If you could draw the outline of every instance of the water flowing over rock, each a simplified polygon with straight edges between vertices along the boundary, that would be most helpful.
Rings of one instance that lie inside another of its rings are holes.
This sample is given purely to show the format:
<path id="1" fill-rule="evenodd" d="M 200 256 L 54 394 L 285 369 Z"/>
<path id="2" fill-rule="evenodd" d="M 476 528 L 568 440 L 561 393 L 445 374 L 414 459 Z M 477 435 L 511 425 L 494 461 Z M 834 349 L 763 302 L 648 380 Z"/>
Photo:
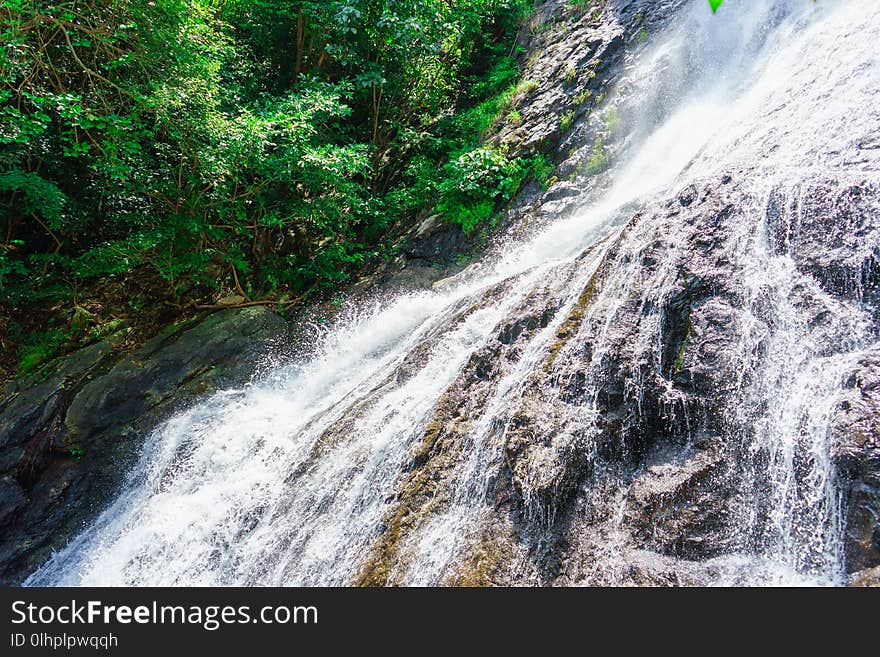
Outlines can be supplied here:
<path id="1" fill-rule="evenodd" d="M 220 387 L 245 382 L 253 373 L 253 362 L 267 341 L 286 334 L 286 322 L 262 308 L 219 312 L 199 324 L 173 327 L 121 360 L 114 354 L 113 339 L 97 343 L 45 368 L 51 375 L 39 373 L 5 387 L 0 404 L 0 473 L 0 527 L 3 531 L 0 552 L 0 580 L 15 582 L 48 558 L 51 549 L 59 549 L 95 515 L 117 488 L 127 468 L 133 465 L 145 435 L 169 413 L 195 397 Z"/>
<path id="2" fill-rule="evenodd" d="M 878 277 L 880 238 L 880 67 L 873 54 L 880 35 L 880 19 L 854 0 L 813 4 L 795 0 L 731 3 L 722 22 L 700 2 L 621 2 L 582 15 L 549 1 L 534 20 L 556 19 L 551 28 L 520 37 L 534 52 L 525 73 L 538 84 L 521 101 L 521 124 L 502 126 L 494 137 L 514 149 L 551 153 L 564 180 L 546 190 L 528 189 L 511 205 L 500 240 L 479 260 L 433 289 L 353 305 L 306 357 L 284 361 L 245 387 L 225 389 L 175 414 L 151 433 L 122 493 L 62 550 L 29 577 L 29 584 L 543 585 L 876 584 L 880 555 L 880 357 Z M 100 440 L 105 407 L 123 408 L 132 421 L 151 406 L 95 379 L 65 403 L 68 418 L 88 418 Z M 25 492 L 3 478 L 1 519 L 21 515 Z M 430 244 L 410 249 L 410 258 L 433 258 Z M 52 404 L 55 381 L 32 397 Z M 188 380 L 175 365 L 173 382 Z"/>

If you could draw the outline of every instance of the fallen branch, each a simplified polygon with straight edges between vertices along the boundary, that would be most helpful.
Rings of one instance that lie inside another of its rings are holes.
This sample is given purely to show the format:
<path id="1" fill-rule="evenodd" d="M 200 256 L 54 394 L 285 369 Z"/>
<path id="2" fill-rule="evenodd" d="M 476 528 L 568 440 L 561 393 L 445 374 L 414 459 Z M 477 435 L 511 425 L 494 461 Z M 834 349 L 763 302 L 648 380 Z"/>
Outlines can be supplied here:
<path id="1" fill-rule="evenodd" d="M 268 300 L 250 301 L 233 304 L 197 304 L 192 307 L 198 310 L 210 310 L 233 309 L 237 309 L 258 306 L 274 306 L 287 307 L 301 301 L 301 296 L 288 301 Z"/>

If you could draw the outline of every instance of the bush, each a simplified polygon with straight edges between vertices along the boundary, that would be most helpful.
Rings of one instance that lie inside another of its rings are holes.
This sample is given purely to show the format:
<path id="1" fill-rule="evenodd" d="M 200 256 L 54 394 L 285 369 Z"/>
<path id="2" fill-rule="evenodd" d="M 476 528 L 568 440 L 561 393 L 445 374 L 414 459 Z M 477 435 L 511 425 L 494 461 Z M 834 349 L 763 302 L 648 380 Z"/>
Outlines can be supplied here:
<path id="1" fill-rule="evenodd" d="M 589 156 L 584 166 L 586 173 L 590 175 L 595 175 L 602 172 L 607 168 L 609 161 L 609 156 L 607 150 L 601 137 L 596 137 Z"/>
<path id="2" fill-rule="evenodd" d="M 447 177 L 440 185 L 441 200 L 438 207 L 444 214 L 447 220 L 459 224 L 467 232 L 471 232 L 477 225 L 490 219 L 498 203 L 512 199 L 527 178 L 534 178 L 544 183 L 554 168 L 546 156 L 540 155 L 531 158 L 509 158 L 500 151 L 484 146 L 465 153 L 448 163 L 445 169 Z"/>

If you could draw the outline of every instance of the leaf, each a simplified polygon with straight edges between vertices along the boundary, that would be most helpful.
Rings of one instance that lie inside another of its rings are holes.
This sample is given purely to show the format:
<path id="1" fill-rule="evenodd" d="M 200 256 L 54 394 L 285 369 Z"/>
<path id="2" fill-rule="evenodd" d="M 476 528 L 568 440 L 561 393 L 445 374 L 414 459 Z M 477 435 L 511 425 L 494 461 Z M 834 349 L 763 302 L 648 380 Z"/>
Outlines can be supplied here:
<path id="1" fill-rule="evenodd" d="M 717 11 L 723 3 L 723 0 L 709 0 L 709 3 L 713 13 L 717 12 Z"/>

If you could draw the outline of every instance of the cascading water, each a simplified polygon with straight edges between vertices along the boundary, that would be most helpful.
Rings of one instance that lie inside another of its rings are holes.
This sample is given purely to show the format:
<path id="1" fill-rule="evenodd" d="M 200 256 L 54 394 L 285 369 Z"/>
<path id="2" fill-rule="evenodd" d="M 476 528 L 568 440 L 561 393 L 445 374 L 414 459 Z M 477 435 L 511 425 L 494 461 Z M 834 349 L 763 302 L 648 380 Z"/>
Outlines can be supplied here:
<path id="1" fill-rule="evenodd" d="M 799 230 L 799 213 L 814 185 L 831 177 L 831 188 L 878 182 L 877 162 L 863 157 L 860 144 L 880 127 L 873 96 L 880 87 L 880 66 L 871 54 L 880 38 L 880 17 L 849 0 L 731 2 L 713 19 L 701 0 L 687 5 L 669 29 L 639 53 L 616 90 L 626 131 L 624 154 L 607 177 L 613 182 L 573 216 L 555 221 L 519 244 L 504 243 L 439 291 L 405 295 L 368 309 L 356 309 L 324 335 L 311 357 L 276 366 L 245 389 L 225 391 L 172 418 L 151 436 L 124 492 L 93 524 L 28 580 L 29 584 L 219 585 L 223 584 L 340 585 L 356 581 L 429 585 L 466 582 L 458 572 L 467 553 L 503 566 L 514 583 L 548 582 L 530 565 L 564 518 L 569 534 L 576 514 L 591 518 L 587 539 L 601 545 L 591 564 L 569 583 L 626 582 L 627 554 L 640 554 L 624 529 L 634 483 L 648 471 L 636 455 L 652 412 L 683 439 L 687 459 L 702 421 L 666 373 L 683 369 L 691 320 L 687 318 L 678 355 L 662 355 L 686 244 L 684 235 L 664 235 L 664 251 L 645 280 L 645 250 L 658 241 L 650 208 L 694 184 L 732 172 L 740 181 L 729 239 L 721 249 L 740 293 L 731 348 L 738 356 L 737 379 L 731 382 L 720 448 L 737 481 L 727 500 L 725 549 L 706 556 L 708 583 L 841 583 L 843 503 L 832 465 L 829 424 L 839 389 L 862 352 L 878 343 L 870 312 L 859 293 L 839 299 L 798 268 L 790 238 Z M 521 513 L 510 513 L 515 530 L 503 550 L 493 543 L 510 495 L 522 497 Z M 624 361 L 622 389 L 609 392 L 608 362 Z M 627 417 L 609 417 L 609 397 L 628 399 Z M 615 337 L 620 325 L 637 322 L 626 341 Z M 651 377 L 664 382 L 652 402 Z"/>
<path id="2" fill-rule="evenodd" d="M 858 303 L 843 303 L 824 292 L 816 281 L 799 273 L 789 248 L 774 249 L 767 222 L 773 192 L 757 196 L 750 212 L 759 222 L 745 232 L 740 265 L 745 279 L 748 302 L 743 314 L 744 332 L 738 348 L 742 364 L 736 418 L 741 431 L 738 455 L 743 474 L 740 493 L 746 502 L 738 510 L 744 549 L 767 560 L 755 571 L 739 566 L 728 573 L 726 583 L 833 583 L 842 581 L 842 502 L 832 461 L 829 425 L 845 378 L 855 367 L 859 356 L 872 340 L 870 322 Z M 822 335 L 810 324 L 811 317 L 799 311 L 798 302 L 806 294 L 815 296 L 824 312 L 831 313 L 833 332 Z"/>

